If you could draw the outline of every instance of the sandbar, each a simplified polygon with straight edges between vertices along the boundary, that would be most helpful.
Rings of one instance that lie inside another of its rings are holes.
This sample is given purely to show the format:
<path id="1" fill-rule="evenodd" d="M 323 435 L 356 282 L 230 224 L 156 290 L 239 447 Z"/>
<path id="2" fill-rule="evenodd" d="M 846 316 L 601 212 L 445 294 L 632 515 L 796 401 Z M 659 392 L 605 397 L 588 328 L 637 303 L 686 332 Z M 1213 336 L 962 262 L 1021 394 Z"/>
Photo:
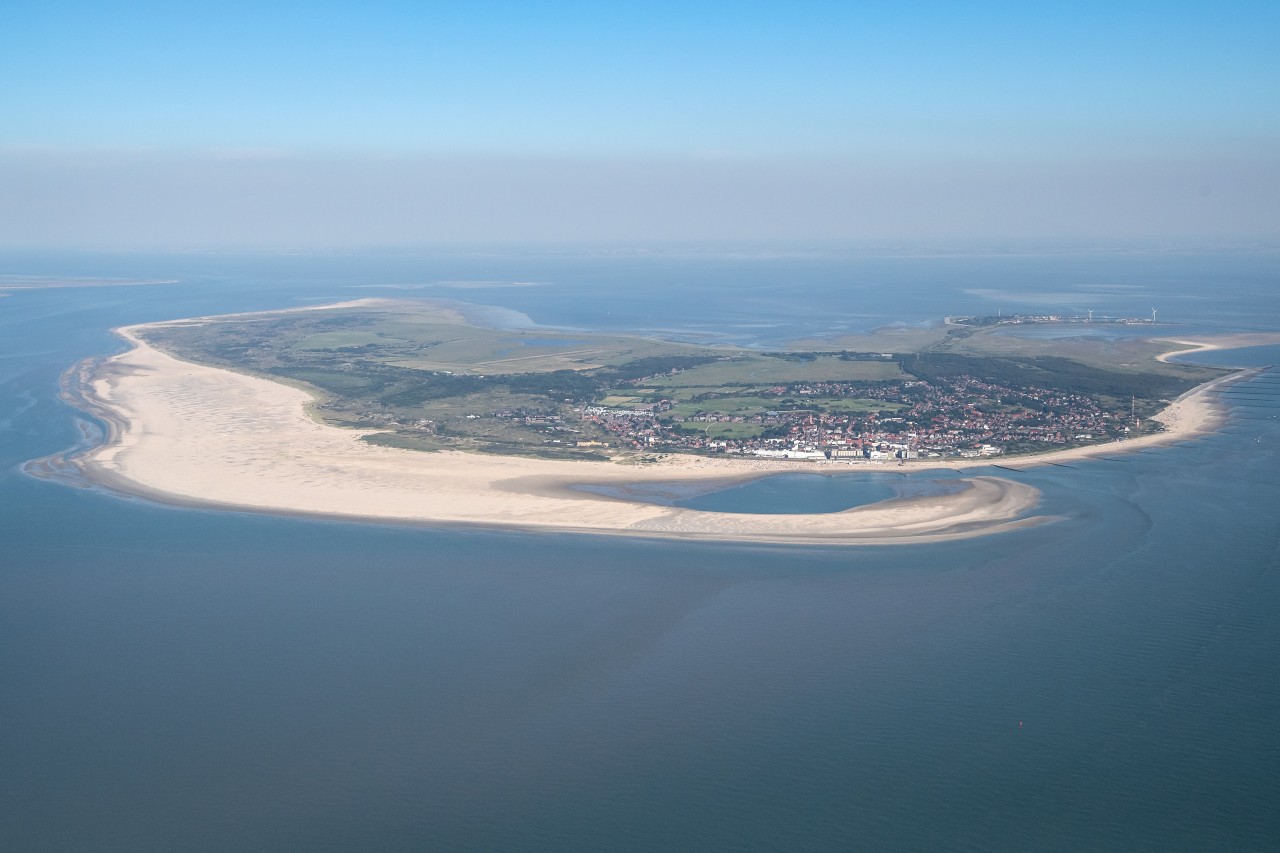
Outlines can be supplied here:
<path id="1" fill-rule="evenodd" d="M 1179 339 L 1166 339 L 1170 343 L 1180 344 L 1182 348 L 1163 353 L 1155 357 L 1158 361 L 1168 362 L 1173 358 L 1201 352 L 1280 344 L 1280 333 L 1268 332 L 1247 332 L 1214 336 L 1213 341 L 1202 341 Z"/>

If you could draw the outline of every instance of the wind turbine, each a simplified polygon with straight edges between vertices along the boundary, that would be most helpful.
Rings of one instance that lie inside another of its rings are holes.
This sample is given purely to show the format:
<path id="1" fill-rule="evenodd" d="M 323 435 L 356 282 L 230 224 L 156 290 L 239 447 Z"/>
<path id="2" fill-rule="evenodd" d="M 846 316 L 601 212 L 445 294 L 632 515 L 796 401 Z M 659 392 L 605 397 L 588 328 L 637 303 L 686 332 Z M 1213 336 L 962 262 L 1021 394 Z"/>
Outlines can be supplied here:
<path id="1" fill-rule="evenodd" d="M 1156 322 L 1157 309 L 1153 307 L 1152 310 L 1152 317 L 1151 322 L 1154 323 Z"/>

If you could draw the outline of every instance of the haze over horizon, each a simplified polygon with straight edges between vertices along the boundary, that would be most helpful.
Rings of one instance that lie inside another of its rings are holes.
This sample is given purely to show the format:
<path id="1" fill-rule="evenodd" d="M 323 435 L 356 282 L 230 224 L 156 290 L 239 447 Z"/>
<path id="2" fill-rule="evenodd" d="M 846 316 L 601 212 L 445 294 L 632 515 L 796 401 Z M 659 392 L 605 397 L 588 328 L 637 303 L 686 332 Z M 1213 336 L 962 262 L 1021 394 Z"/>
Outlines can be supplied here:
<path id="1" fill-rule="evenodd" d="M 19 2 L 9 11 L 0 46 L 0 247 L 130 249 L 395 246 L 464 241 L 525 242 L 689 240 L 1280 239 L 1280 66 L 1271 50 L 1280 10 L 1267 3 L 1088 4 L 1048 11 L 1012 4 L 651 4 L 641 8 L 562 2 L 536 8 L 501 1 L 440 10 L 407 3 L 220 4 L 215 8 L 153 3 L 108 6 Z"/>

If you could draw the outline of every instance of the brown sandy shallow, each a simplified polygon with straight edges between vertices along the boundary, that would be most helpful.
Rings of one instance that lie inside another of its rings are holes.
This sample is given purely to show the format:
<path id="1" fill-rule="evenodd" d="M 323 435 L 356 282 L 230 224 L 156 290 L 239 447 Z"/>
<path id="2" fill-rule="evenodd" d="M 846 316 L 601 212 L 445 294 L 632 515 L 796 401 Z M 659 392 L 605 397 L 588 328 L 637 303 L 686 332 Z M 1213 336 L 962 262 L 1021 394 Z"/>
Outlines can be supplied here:
<path id="1" fill-rule="evenodd" d="M 1250 333 L 1234 333 L 1214 336 L 1212 341 L 1201 341 L 1169 339 L 1169 343 L 1179 344 L 1182 348 L 1170 351 L 1157 356 L 1158 361 L 1167 362 L 1174 357 L 1209 351 L 1280 344 L 1280 333 L 1270 332 L 1254 332 Z"/>
<path id="2" fill-rule="evenodd" d="M 1041 497 L 1035 488 L 994 476 L 966 478 L 966 488 L 953 494 L 892 500 L 839 512 L 819 514 L 748 514 L 708 512 L 662 506 L 575 490 L 579 485 L 623 486 L 659 482 L 741 481 L 781 471 L 840 472 L 886 469 L 886 465 L 714 458 L 674 455 L 652 464 L 545 460 L 449 452 L 426 453 L 372 445 L 359 440 L 364 433 L 320 424 L 306 413 L 312 399 L 306 392 L 260 378 L 180 361 L 144 343 L 131 326 L 117 331 L 133 345 L 126 353 L 78 365 L 68 383 L 80 405 L 110 424 L 109 436 L 98 447 L 43 462 L 46 468 L 74 466 L 87 480 L 115 490 L 179 504 L 357 519 L 620 535 L 783 543 L 886 544 L 934 541 L 991 534 L 1051 520 L 1029 515 Z M 1175 401 L 1161 416 L 1168 432 L 1125 442 L 1000 461 L 1011 466 L 1054 462 L 1180 439 L 1215 428 L 1219 414 L 1209 397 L 1212 382 Z M 991 460 L 921 462 L 892 470 L 988 466 Z"/>

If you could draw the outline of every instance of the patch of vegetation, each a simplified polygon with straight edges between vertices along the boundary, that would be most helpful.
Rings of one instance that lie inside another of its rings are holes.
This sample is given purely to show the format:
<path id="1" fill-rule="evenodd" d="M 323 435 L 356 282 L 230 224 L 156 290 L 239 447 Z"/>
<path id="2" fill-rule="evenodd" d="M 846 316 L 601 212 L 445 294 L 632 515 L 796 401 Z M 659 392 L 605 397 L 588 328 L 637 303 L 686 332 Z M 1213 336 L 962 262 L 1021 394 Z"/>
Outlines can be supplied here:
<path id="1" fill-rule="evenodd" d="M 596 371 L 598 377 L 609 382 L 623 382 L 682 371 L 708 363 L 719 361 L 722 357 L 713 355 L 673 355 L 671 356 L 651 356 L 638 358 L 617 366 Z"/>
<path id="2" fill-rule="evenodd" d="M 398 433 L 375 433 L 363 437 L 362 440 L 373 445 L 409 449 L 426 452 L 431 452 L 444 449 L 449 446 L 439 439 L 432 436 L 420 436 Z"/>
<path id="3" fill-rule="evenodd" d="M 701 386 L 715 388 L 738 387 L 756 387 L 803 382 L 843 380 L 848 381 L 879 381 L 901 378 L 903 374 L 898 363 L 891 360 L 846 361 L 837 356 L 828 355 L 794 359 L 767 355 L 746 354 L 728 358 L 724 358 L 690 369 L 671 377 L 659 377 L 648 383 L 658 389 L 675 391 L 683 387 Z"/>
<path id="4" fill-rule="evenodd" d="M 1009 358 L 994 356 L 976 356 L 947 353 L 929 352 L 902 356 L 899 361 L 903 371 L 926 381 L 946 377 L 969 376 L 993 383 L 1012 386 L 1032 386 L 1081 394 L 1104 395 L 1119 398 L 1137 397 L 1146 400 L 1177 396 L 1207 379 L 1185 378 L 1155 373 L 1110 371 L 1055 356 L 1036 356 L 1024 358 Z M 1214 372 L 1206 372 L 1205 376 L 1212 377 Z"/>
<path id="5" fill-rule="evenodd" d="M 687 432 L 700 432 L 711 438 L 753 438 L 761 436 L 764 431 L 764 427 L 757 424 L 729 422 L 687 422 L 680 425 L 680 429 Z"/>

